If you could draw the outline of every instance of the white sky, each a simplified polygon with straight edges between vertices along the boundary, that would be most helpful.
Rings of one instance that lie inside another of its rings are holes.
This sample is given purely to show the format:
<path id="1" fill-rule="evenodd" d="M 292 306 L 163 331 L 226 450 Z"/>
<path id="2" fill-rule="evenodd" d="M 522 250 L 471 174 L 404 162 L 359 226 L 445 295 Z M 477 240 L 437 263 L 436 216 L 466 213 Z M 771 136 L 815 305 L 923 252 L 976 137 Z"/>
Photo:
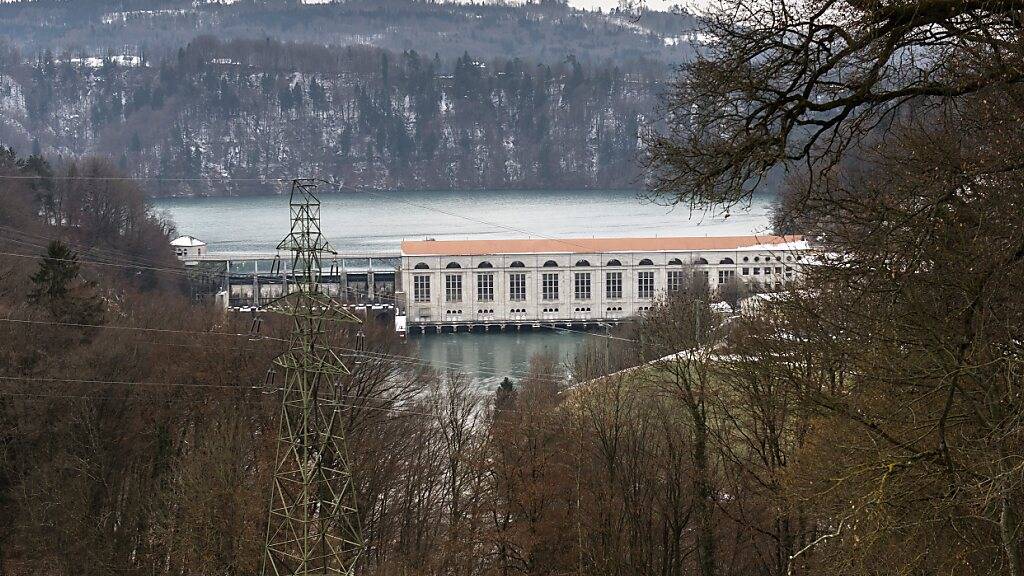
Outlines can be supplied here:
<path id="1" fill-rule="evenodd" d="M 644 4 L 648 9 L 657 10 L 667 10 L 676 5 L 683 7 L 683 8 L 705 4 L 707 0 L 644 0 Z M 577 8 L 585 8 L 589 10 L 593 10 L 599 7 L 606 11 L 618 7 L 620 1 L 616 0 L 568 0 L 569 4 Z"/>
<path id="2" fill-rule="evenodd" d="M 714 0 L 642 0 L 647 8 L 657 10 L 667 10 L 676 5 L 686 8 L 689 7 L 700 7 L 705 5 Z M 585 8 L 589 10 L 593 10 L 599 7 L 606 11 L 618 7 L 620 0 L 568 0 L 569 5 L 579 8 Z M 332 0 L 302 0 L 306 3 L 326 3 Z M 9 3 L 21 1 L 22 0 L 0 0 L 0 3 Z M 232 3 L 238 0 L 218 0 L 224 3 Z"/>
<path id="3" fill-rule="evenodd" d="M 700 6 L 705 5 L 712 0 L 643 0 L 646 7 L 655 10 L 667 10 L 676 5 L 683 7 Z M 585 8 L 588 10 L 594 10 L 599 7 L 606 11 L 615 8 L 619 6 L 619 0 L 568 0 L 568 4 L 577 8 Z M 307 4 L 313 4 L 328 3 L 333 0 L 302 0 Z M 487 0 L 448 0 L 446 1 L 467 2 L 475 1 L 478 2 Z M 218 0 L 224 3 L 232 3 L 238 0 Z M 513 4 L 517 0 L 511 0 Z"/>

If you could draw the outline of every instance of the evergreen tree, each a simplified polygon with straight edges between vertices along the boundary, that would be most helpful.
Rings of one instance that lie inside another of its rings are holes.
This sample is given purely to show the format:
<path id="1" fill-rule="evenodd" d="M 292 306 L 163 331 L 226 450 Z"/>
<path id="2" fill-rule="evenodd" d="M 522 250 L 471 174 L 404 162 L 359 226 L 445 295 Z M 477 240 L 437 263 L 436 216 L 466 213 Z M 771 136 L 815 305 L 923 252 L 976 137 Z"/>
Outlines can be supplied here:
<path id="1" fill-rule="evenodd" d="M 47 254 L 40 264 L 40 268 L 30 279 L 35 287 L 29 295 L 29 300 L 31 304 L 39 305 L 45 302 L 63 299 L 67 296 L 70 283 L 79 276 L 80 268 L 76 254 L 63 241 L 55 240 L 48 245 Z"/>
<path id="2" fill-rule="evenodd" d="M 89 324 L 95 324 L 102 320 L 103 306 L 101 299 L 95 294 L 95 284 L 81 279 L 78 255 L 65 243 L 56 239 L 48 245 L 47 253 L 40 265 L 39 270 L 29 278 L 34 286 L 27 299 L 31 304 L 48 309 L 57 321 Z"/>
<path id="3" fill-rule="evenodd" d="M 500 411 L 514 409 L 518 396 L 514 383 L 510 378 L 505 377 L 496 390 L 495 395 L 494 406 L 496 411 Z"/>

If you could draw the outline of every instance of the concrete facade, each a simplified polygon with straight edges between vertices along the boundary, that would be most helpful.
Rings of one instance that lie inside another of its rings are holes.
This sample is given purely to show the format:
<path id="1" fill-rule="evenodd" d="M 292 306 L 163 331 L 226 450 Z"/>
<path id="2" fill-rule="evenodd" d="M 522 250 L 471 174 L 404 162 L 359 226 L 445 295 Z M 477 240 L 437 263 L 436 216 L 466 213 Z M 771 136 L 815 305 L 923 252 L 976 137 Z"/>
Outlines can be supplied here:
<path id="1" fill-rule="evenodd" d="M 589 239 L 550 241 L 420 241 L 403 243 L 400 274 L 409 326 L 578 324 L 613 322 L 645 312 L 656 298 L 686 279 L 680 276 L 688 272 L 704 275 L 712 290 L 732 278 L 778 287 L 795 279 L 810 247 L 801 237 L 748 237 L 711 238 Z"/>

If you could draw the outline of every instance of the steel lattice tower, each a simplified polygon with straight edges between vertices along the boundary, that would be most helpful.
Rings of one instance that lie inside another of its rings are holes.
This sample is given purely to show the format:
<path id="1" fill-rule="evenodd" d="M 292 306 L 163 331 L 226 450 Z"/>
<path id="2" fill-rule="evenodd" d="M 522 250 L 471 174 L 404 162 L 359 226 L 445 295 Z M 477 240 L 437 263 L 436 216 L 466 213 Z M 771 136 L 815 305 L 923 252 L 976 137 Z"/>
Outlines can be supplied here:
<path id="1" fill-rule="evenodd" d="M 292 318 L 292 331 L 287 350 L 273 361 L 284 371 L 280 423 L 270 503 L 265 553 L 262 571 L 263 576 L 320 575 L 351 575 L 363 548 L 363 543 L 347 449 L 337 381 L 350 373 L 340 357 L 327 346 L 325 330 L 334 322 L 359 322 L 358 318 L 343 308 L 321 289 L 321 262 L 324 254 L 334 254 L 320 230 L 320 205 L 313 180 L 293 180 L 290 198 L 291 232 L 277 247 L 292 253 L 288 292 L 271 306 Z"/>

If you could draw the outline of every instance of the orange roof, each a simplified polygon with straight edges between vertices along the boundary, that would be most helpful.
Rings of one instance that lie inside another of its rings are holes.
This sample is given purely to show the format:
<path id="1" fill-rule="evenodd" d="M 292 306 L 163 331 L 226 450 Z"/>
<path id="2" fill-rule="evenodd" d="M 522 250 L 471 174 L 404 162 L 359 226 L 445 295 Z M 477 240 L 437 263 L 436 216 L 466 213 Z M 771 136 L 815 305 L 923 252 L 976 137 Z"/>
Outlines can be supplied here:
<path id="1" fill-rule="evenodd" d="M 759 236 L 685 237 L 541 239 L 483 240 L 406 240 L 401 243 L 402 254 L 423 256 L 430 255 L 472 256 L 500 254 L 553 253 L 657 252 L 708 250 L 730 250 L 751 246 L 775 245 L 803 241 L 802 235 L 776 236 Z"/>

